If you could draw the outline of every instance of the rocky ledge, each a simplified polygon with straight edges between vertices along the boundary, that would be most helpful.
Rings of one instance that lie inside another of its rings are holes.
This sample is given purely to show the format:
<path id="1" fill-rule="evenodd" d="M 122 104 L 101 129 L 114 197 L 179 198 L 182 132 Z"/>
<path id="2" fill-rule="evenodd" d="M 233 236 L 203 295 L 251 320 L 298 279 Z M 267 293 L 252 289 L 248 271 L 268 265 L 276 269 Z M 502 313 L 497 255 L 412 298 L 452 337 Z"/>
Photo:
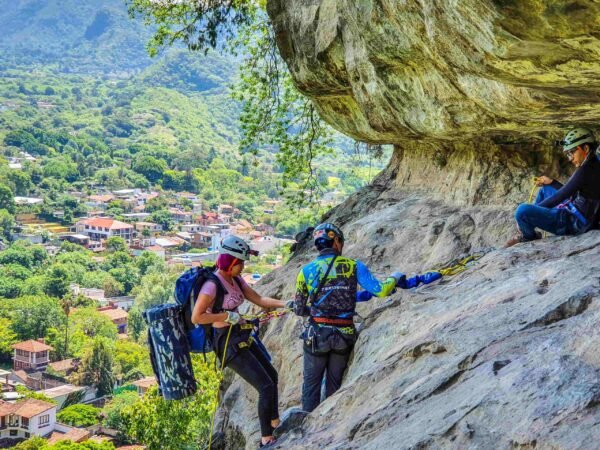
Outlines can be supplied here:
<path id="1" fill-rule="evenodd" d="M 410 273 L 424 271 L 451 259 L 482 249 L 493 249 L 467 271 L 436 284 L 359 305 L 362 331 L 341 389 L 280 440 L 280 448 L 364 449 L 485 448 L 594 448 L 600 436 L 600 335 L 596 329 L 600 316 L 600 232 L 594 231 L 579 237 L 552 237 L 506 249 L 497 249 L 514 228 L 510 209 L 459 208 L 412 193 L 372 186 L 333 210 L 329 219 L 342 224 L 349 241 L 344 253 L 367 262 L 381 277 L 396 268 Z M 299 317 L 286 317 L 269 323 L 263 336 L 280 374 L 280 405 L 283 410 L 300 404 L 302 367 Z M 226 391 L 218 422 L 228 437 L 228 448 L 254 448 L 259 438 L 255 392 L 237 377 Z M 259 291 L 290 299 L 299 267 L 315 255 L 311 248 L 305 248 L 283 268 L 267 276 Z"/>

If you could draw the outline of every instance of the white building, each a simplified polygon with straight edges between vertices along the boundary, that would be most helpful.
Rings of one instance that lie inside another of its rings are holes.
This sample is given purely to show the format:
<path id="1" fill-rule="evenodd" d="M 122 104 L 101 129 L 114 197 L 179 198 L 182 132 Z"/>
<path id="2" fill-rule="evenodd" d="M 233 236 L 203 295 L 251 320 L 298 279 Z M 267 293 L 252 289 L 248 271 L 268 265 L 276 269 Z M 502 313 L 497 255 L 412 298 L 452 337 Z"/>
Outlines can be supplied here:
<path id="1" fill-rule="evenodd" d="M 54 431 L 56 423 L 56 405 L 43 401 L 35 399 L 20 400 L 15 403 L 11 403 L 0 400 L 0 438 L 28 438 L 32 436 L 46 436 Z"/>
<path id="2" fill-rule="evenodd" d="M 131 241 L 134 227 L 132 225 L 106 217 L 98 217 L 94 218 L 87 218 L 79 221 L 76 225 L 76 233 L 83 234 L 88 236 L 93 240 L 100 241 L 115 236 L 121 237 L 130 244 Z"/>

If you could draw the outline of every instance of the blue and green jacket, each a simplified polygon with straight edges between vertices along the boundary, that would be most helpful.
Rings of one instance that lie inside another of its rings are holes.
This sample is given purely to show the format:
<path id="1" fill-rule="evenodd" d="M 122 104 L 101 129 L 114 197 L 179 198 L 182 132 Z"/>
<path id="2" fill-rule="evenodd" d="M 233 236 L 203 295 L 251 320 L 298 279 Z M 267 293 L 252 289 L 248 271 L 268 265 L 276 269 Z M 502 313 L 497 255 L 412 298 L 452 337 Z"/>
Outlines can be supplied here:
<path id="1" fill-rule="evenodd" d="M 396 280 L 390 276 L 383 283 L 378 280 L 361 261 L 355 260 L 338 255 L 316 299 L 309 305 L 309 299 L 317 288 L 328 267 L 336 253 L 334 249 L 323 249 L 315 260 L 303 266 L 297 278 L 294 306 L 294 312 L 298 315 L 304 316 L 308 314 L 313 317 L 344 318 L 350 318 L 354 316 L 357 297 L 358 286 L 378 297 L 384 297 L 390 295 L 396 287 Z"/>

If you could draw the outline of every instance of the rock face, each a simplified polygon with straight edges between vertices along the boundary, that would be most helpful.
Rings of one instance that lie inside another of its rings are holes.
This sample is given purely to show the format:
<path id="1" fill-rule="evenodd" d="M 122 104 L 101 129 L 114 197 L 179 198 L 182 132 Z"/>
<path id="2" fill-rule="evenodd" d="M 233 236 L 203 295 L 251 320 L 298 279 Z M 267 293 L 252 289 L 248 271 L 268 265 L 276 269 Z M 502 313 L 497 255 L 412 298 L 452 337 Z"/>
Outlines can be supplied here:
<path id="1" fill-rule="evenodd" d="M 343 253 L 362 260 L 381 278 L 393 271 L 422 272 L 469 253 L 500 246 L 515 230 L 512 215 L 518 202 L 527 201 L 533 175 L 544 173 L 559 179 L 566 171 L 566 161 L 550 142 L 561 134 L 559 127 L 595 123 L 600 117 L 600 36 L 596 32 L 600 3 L 582 0 L 267 0 L 268 12 L 275 28 L 278 45 L 298 87 L 313 100 L 323 118 L 340 131 L 365 142 L 395 144 L 393 159 L 375 182 L 330 212 L 327 219 L 341 225 L 348 239 Z M 491 251 L 468 271 L 436 284 L 359 305 L 361 333 L 341 390 L 283 435 L 277 449 L 465 449 L 597 448 L 600 437 L 600 336 L 596 328 L 600 315 L 600 232 L 594 231 L 578 237 L 549 239 Z M 270 323 L 264 331 L 264 341 L 279 372 L 280 411 L 299 405 L 302 380 L 301 319 L 287 316 Z M 226 434 L 227 449 L 255 448 L 259 439 L 256 392 L 235 376 L 224 395 L 217 426 Z M 313 249 L 305 248 L 284 267 L 266 277 L 256 289 L 265 294 L 291 299 L 299 267 L 314 257 Z"/>
<path id="2" fill-rule="evenodd" d="M 467 271 L 436 284 L 358 305 L 362 318 L 361 333 L 341 390 L 323 403 L 295 428 L 280 438 L 278 448 L 364 449 L 511 448 L 596 448 L 600 435 L 600 336 L 596 328 L 600 315 L 600 232 L 593 231 L 579 237 L 553 237 L 503 250 L 492 250 Z M 380 277 L 398 268 L 408 273 L 420 272 L 465 253 L 496 245 L 513 230 L 510 212 L 491 208 L 460 208 L 424 198 L 413 192 L 402 194 L 397 190 L 374 185 L 332 211 L 330 219 L 342 224 L 348 237 L 344 254 L 364 260 Z M 299 317 L 286 317 L 269 323 L 263 337 L 280 375 L 280 411 L 300 404 L 302 367 Z M 237 377 L 226 391 L 218 422 L 228 436 L 228 449 L 254 448 L 259 440 L 256 391 Z M 308 247 L 282 269 L 269 275 L 257 290 L 266 294 L 290 298 L 298 268 L 315 255 Z"/>
<path id="3" fill-rule="evenodd" d="M 595 31 L 600 13 L 600 4 L 590 0 L 472 0 L 450 1 L 428 0 L 268 0 L 268 13 L 274 25 L 279 48 L 299 89 L 313 100 L 325 120 L 344 133 L 366 142 L 406 144 L 414 140 L 455 141 L 477 140 L 484 136 L 544 136 L 562 126 L 583 123 L 595 125 L 600 117 L 597 106 L 600 90 L 600 38 Z"/>

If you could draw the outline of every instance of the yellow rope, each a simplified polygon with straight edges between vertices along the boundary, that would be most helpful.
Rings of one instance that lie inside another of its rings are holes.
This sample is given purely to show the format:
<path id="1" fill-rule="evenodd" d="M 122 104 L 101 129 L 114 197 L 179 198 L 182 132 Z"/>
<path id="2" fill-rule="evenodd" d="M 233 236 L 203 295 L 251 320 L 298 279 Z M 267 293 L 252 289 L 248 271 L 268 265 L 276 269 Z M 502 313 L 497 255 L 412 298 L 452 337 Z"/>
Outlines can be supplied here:
<path id="1" fill-rule="evenodd" d="M 533 185 L 529 196 L 528 203 L 532 203 L 533 198 L 534 194 L 535 191 L 538 186 L 537 184 L 538 182 L 538 177 L 533 177 Z"/>
<path id="2" fill-rule="evenodd" d="M 223 372 L 226 359 L 226 355 L 229 341 L 233 325 L 230 325 L 227 335 L 223 355 L 223 357 L 221 361 L 221 365 L 218 376 L 219 376 L 219 386 L 217 389 L 215 403 L 215 409 L 212 415 L 211 421 L 210 434 L 208 446 L 208 450 L 211 450 L 213 435 L 214 425 L 216 417 L 217 410 L 219 398 L 219 393 L 220 385 L 222 381 L 223 377 Z"/>
<path id="3" fill-rule="evenodd" d="M 279 309 L 281 310 L 270 311 L 268 312 L 264 311 L 258 314 L 245 314 L 240 317 L 246 320 L 254 320 L 259 319 L 261 322 L 275 318 L 281 317 L 288 313 L 292 311 L 291 309 Z"/>
<path id="4" fill-rule="evenodd" d="M 447 267 L 435 270 L 440 273 L 444 276 L 451 276 L 456 275 L 466 270 L 469 264 L 478 260 L 482 258 L 485 254 L 484 252 L 480 252 L 468 256 L 459 261 L 452 265 Z"/>

